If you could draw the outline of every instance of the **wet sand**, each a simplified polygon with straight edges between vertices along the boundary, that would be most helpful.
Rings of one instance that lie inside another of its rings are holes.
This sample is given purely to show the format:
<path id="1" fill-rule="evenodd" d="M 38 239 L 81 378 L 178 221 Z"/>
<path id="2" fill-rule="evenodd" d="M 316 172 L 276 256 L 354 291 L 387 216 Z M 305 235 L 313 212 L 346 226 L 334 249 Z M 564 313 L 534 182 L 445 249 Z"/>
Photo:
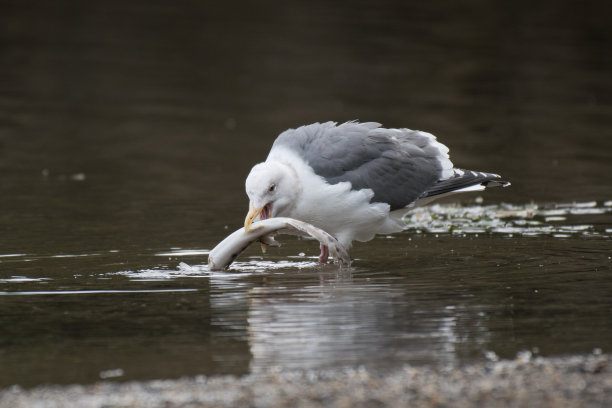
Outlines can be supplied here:
<path id="1" fill-rule="evenodd" d="M 43 386 L 28 390 L 15 386 L 0 391 L 0 408 L 103 407 L 183 407 L 187 408 L 206 407 L 396 407 L 409 406 L 432 407 L 527 407 L 612 407 L 612 354 L 564 357 L 560 358 L 520 357 L 516 359 L 471 365 L 459 368 L 404 367 L 386 374 L 361 368 L 329 371 L 294 371 L 272 370 L 264 374 L 253 374 L 242 377 L 218 376 L 135 382 L 102 382 L 91 385 Z"/>

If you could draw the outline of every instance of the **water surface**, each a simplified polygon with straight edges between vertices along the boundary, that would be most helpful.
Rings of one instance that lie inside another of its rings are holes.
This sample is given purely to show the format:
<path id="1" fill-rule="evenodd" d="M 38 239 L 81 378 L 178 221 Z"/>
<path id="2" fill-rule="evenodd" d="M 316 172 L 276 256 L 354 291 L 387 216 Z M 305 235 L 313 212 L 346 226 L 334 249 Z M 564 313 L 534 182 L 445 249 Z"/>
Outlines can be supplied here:
<path id="1" fill-rule="evenodd" d="M 524 351 L 549 356 L 612 349 L 612 156 L 612 94 L 609 7 L 605 2 L 487 6 L 479 2 L 351 2 L 350 7 L 294 1 L 240 6 L 194 2 L 39 2 L 0 2 L 0 386 L 178 377 L 199 374 L 241 374 L 273 368 L 337 368 L 362 365 L 384 370 L 403 364 L 459 365 L 485 359 L 511 358 Z M 416 211 L 407 218 L 408 231 L 353 246 L 354 267 L 344 271 L 316 265 L 317 243 L 282 236 L 283 246 L 264 256 L 253 246 L 226 272 L 211 272 L 205 267 L 207 251 L 241 224 L 248 207 L 242 184 L 251 166 L 263 160 L 276 135 L 287 128 L 318 121 L 355 119 L 430 131 L 451 148 L 451 158 L 458 167 L 501 173 L 513 186 Z"/>

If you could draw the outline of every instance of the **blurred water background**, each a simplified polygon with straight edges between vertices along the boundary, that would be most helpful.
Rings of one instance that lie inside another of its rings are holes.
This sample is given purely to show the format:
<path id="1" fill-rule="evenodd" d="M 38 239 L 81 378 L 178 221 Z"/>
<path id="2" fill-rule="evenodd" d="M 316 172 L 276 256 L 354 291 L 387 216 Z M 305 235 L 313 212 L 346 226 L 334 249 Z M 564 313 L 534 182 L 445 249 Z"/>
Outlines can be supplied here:
<path id="1" fill-rule="evenodd" d="M 612 34 L 610 2 L 360 1 L 333 3 L 318 1 L 269 2 L 0 0 L 0 386 L 163 378 L 202 374 L 243 374 L 273 368 L 337 368 L 362 365 L 383 370 L 403 364 L 463 364 L 486 359 L 513 358 L 519 353 L 558 355 L 612 350 Z M 354 245 L 354 269 L 341 272 L 316 266 L 317 243 L 282 236 L 283 246 L 264 257 L 252 247 L 229 272 L 213 274 L 205 268 L 207 251 L 242 223 L 248 206 L 242 183 L 251 167 L 264 158 L 278 132 L 317 121 L 356 119 L 429 131 L 451 148 L 451 160 L 459 167 L 496 172 L 512 182 L 512 187 L 461 198 L 461 204 L 443 204 L 411 215 L 407 232 Z"/>

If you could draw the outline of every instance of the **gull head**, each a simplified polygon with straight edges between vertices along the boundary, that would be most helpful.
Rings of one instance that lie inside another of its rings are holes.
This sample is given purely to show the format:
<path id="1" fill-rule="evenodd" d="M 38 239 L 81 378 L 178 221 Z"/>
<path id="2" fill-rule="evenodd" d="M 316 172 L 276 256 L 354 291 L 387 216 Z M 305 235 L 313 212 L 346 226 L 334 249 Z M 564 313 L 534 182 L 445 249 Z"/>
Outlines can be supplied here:
<path id="1" fill-rule="evenodd" d="M 262 220 L 278 216 L 289 216 L 291 211 L 295 206 L 299 191 L 299 181 L 293 168 L 289 165 L 281 162 L 267 161 L 254 166 L 246 179 L 245 186 L 246 192 L 249 198 L 249 211 L 245 219 L 245 229 L 248 233 L 251 224 L 258 218 Z"/>

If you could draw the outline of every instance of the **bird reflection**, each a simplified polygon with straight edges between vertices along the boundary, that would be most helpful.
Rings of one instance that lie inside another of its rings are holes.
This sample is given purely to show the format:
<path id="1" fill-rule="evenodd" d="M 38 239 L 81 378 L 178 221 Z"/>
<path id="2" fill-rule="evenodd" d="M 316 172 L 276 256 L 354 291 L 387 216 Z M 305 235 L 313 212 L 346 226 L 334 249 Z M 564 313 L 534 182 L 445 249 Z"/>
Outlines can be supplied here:
<path id="1" fill-rule="evenodd" d="M 374 282 L 363 278 L 356 279 L 353 273 L 341 273 L 324 270 L 294 271 L 290 272 L 286 269 L 277 273 L 253 274 L 246 277 L 233 273 L 217 274 L 211 277 L 211 305 L 214 311 L 213 323 L 229 334 L 245 338 L 248 342 L 251 355 L 250 372 L 262 372 L 274 367 L 289 369 L 320 369 L 362 365 L 367 367 L 392 368 L 402 364 L 457 364 L 461 357 L 463 344 L 481 347 L 489 340 L 485 314 L 475 307 L 433 305 L 407 295 L 405 286 Z"/>

